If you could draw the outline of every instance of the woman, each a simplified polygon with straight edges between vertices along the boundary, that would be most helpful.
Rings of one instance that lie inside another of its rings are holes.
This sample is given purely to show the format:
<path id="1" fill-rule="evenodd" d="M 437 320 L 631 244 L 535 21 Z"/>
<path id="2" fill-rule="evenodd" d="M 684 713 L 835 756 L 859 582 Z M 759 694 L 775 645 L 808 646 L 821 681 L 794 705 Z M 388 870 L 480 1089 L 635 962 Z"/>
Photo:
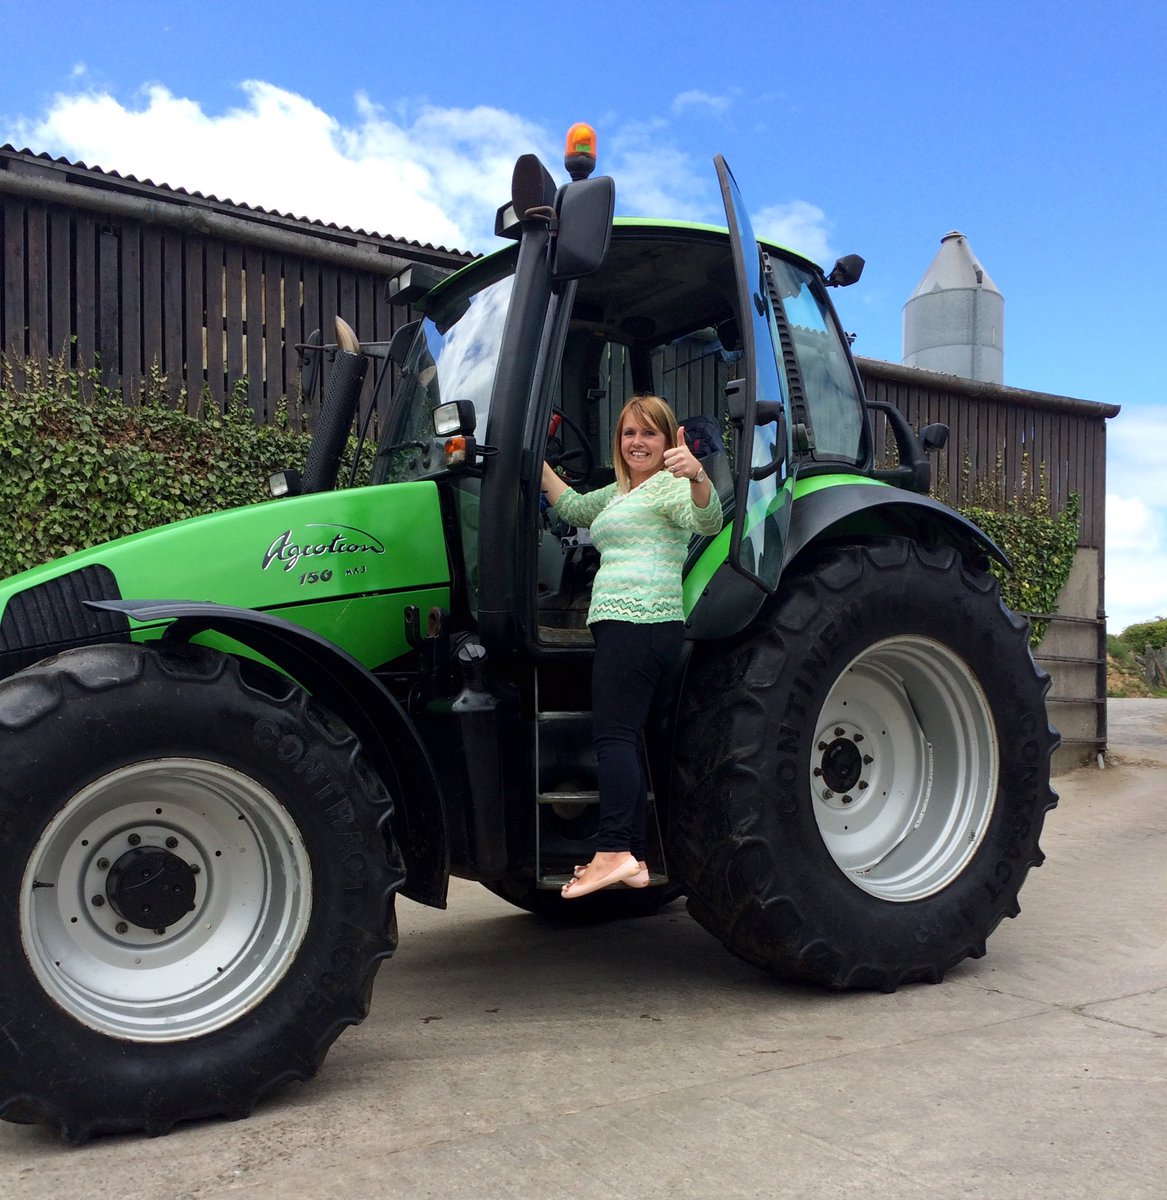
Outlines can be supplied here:
<path id="1" fill-rule="evenodd" d="M 574 899 L 615 883 L 647 887 L 646 840 L 647 787 L 640 756 L 640 742 L 656 687 L 678 659 L 683 645 L 682 569 L 691 533 L 711 535 L 721 530 L 722 506 L 664 399 L 643 393 L 628 400 L 615 425 L 613 448 L 616 482 L 593 493 L 577 494 L 545 463 L 541 483 L 549 504 L 569 523 L 590 528 L 592 542 L 601 554 L 601 565 L 595 578 L 588 618 L 596 647 L 593 668 L 593 728 L 599 776 L 600 818 L 596 854 L 562 889 L 564 899 Z"/>

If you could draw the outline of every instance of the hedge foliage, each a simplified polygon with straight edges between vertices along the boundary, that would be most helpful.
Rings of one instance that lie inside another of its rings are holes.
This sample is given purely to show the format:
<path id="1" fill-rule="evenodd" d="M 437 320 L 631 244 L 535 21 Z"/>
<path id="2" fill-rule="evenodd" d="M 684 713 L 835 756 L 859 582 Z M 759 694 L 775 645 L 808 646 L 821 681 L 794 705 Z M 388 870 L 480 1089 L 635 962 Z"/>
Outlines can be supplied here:
<path id="1" fill-rule="evenodd" d="M 0 509 L 4 514 L 4 535 L 0 540 L 0 578 L 80 548 L 175 520 L 267 499 L 266 480 L 272 470 L 302 466 L 310 438 L 292 429 L 286 411 L 272 425 L 257 425 L 247 404 L 245 383 L 238 384 L 225 412 L 205 401 L 195 416 L 173 407 L 166 394 L 166 380 L 156 373 L 144 381 L 135 405 L 99 383 L 94 372 L 77 372 L 55 361 L 42 368 L 33 361 L 21 362 L 19 381 L 10 361 L 0 359 Z"/>
<path id="2" fill-rule="evenodd" d="M 1167 648 L 1167 618 L 1158 617 L 1153 620 L 1130 625 L 1117 636 L 1134 652 L 1142 653 L 1148 645 L 1157 651 Z"/>

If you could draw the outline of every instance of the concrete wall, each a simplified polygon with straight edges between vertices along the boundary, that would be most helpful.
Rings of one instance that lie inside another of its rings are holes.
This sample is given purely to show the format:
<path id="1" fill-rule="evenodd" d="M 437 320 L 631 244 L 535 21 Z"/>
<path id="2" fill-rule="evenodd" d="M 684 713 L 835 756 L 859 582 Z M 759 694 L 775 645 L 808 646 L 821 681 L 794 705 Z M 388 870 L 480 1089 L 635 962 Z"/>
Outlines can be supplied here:
<path id="1" fill-rule="evenodd" d="M 1100 612 L 1100 554 L 1096 548 L 1079 548 L 1071 572 L 1056 602 L 1058 619 L 1051 621 L 1041 642 L 1034 653 L 1039 666 L 1048 671 L 1053 681 L 1047 698 L 1051 723 L 1061 732 L 1062 744 L 1054 757 L 1054 773 L 1067 771 L 1094 759 L 1105 747 L 1105 648 Z"/>

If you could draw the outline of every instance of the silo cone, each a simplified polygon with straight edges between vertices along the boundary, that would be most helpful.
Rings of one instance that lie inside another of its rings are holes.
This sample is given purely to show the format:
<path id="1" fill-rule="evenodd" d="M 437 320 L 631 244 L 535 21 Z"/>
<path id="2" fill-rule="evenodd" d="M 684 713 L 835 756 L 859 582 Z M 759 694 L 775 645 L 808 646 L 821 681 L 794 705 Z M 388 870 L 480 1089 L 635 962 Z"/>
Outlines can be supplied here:
<path id="1" fill-rule="evenodd" d="M 941 248 L 904 309 L 904 365 L 994 383 L 1003 383 L 1004 335 L 1004 298 L 973 254 L 964 235 L 954 230 L 941 239 Z"/>

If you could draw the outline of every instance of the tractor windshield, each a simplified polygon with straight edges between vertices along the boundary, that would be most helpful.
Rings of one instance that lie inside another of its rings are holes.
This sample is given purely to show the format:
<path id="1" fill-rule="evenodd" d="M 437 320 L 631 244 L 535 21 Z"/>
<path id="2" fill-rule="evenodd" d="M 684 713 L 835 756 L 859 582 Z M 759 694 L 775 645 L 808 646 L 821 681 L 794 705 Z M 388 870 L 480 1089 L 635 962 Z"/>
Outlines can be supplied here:
<path id="1" fill-rule="evenodd" d="M 431 477 L 445 471 L 442 441 L 435 438 L 432 413 L 439 404 L 457 400 L 470 401 L 475 408 L 477 437 L 482 438 L 486 431 L 492 387 L 512 285 L 511 273 L 495 280 L 476 291 L 462 290 L 440 296 L 440 303 L 423 320 L 404 363 L 372 473 L 372 483 L 398 482 Z M 514 262 L 503 255 L 507 267 Z"/>

